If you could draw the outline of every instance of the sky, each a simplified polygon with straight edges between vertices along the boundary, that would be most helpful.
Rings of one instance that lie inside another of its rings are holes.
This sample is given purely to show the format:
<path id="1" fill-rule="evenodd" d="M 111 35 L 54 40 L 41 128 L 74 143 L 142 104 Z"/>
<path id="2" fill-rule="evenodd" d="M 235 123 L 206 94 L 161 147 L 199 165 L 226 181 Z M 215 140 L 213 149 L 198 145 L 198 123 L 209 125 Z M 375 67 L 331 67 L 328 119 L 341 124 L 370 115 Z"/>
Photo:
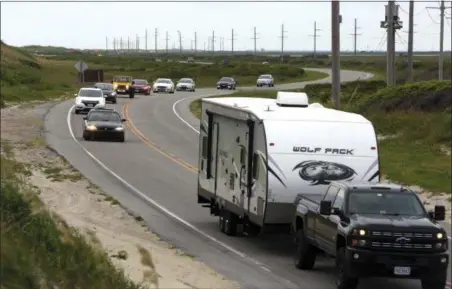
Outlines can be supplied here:
<path id="1" fill-rule="evenodd" d="M 12 2 L 1 1 L 1 39 L 11 45 L 45 45 L 87 49 L 105 49 L 108 37 L 108 48 L 112 50 L 114 38 L 134 41 L 138 34 L 141 48 L 145 48 L 146 28 L 148 32 L 148 49 L 155 49 L 154 31 L 158 29 L 157 49 L 165 49 L 165 33 L 169 35 L 168 48 L 179 48 L 178 30 L 182 36 L 182 47 L 187 50 L 194 46 L 194 33 L 197 32 L 197 49 L 210 49 L 208 38 L 215 32 L 215 50 L 219 50 L 222 37 L 224 40 L 224 50 L 230 50 L 232 29 L 234 29 L 234 50 L 254 50 L 253 32 L 255 26 L 258 35 L 257 50 L 281 50 L 281 25 L 285 27 L 284 50 L 313 50 L 314 42 L 314 21 L 319 30 L 317 40 L 317 51 L 327 51 L 331 50 L 331 2 L 316 1 L 289 3 L 281 1 L 275 1 L 271 3 L 257 2 L 252 3 L 243 1 L 225 3 L 221 2 L 134 2 L 130 1 L 116 2 Z M 358 25 L 357 50 L 386 50 L 385 30 L 380 27 L 380 21 L 384 20 L 386 2 L 358 1 L 360 2 L 340 2 L 340 9 L 343 21 L 341 25 L 341 51 L 353 51 L 354 18 Z M 420 2 L 416 1 L 414 11 L 414 51 L 439 51 L 440 9 L 426 9 L 427 6 L 439 7 L 439 1 Z M 407 51 L 409 2 L 397 2 L 400 6 L 399 14 L 404 27 L 396 33 L 397 51 Z M 451 19 L 445 19 L 444 50 L 451 51 Z M 446 18 L 451 16 L 451 9 L 446 9 Z M 446 6 L 451 6 L 451 1 L 446 1 Z"/>

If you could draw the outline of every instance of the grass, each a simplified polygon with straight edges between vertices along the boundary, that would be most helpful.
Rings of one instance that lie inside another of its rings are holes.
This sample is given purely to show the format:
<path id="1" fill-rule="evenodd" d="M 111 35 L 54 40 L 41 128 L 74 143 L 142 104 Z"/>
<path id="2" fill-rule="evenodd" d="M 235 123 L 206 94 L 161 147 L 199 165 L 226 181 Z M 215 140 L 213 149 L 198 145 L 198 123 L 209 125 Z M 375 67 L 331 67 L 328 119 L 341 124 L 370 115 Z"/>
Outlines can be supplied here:
<path id="1" fill-rule="evenodd" d="M 451 114 L 452 100 L 450 96 L 452 92 L 452 84 L 448 81 L 429 81 L 404 84 L 387 88 L 384 82 L 379 80 L 359 81 L 342 84 L 341 91 L 342 108 L 348 111 L 361 113 L 373 122 L 379 135 L 397 135 L 397 137 L 380 140 L 381 171 L 390 179 L 408 185 L 417 185 L 434 192 L 442 192 L 451 193 L 451 169 L 450 156 L 444 153 L 444 148 L 451 148 L 452 132 L 451 127 L 452 121 Z M 309 84 L 303 89 L 308 95 L 311 102 L 319 102 L 330 108 L 331 85 L 325 84 Z M 276 98 L 276 91 L 257 91 L 245 92 L 244 91 L 220 97 L 253 97 Z M 201 100 L 195 100 L 190 105 L 190 111 L 199 119 L 201 110 Z"/>
<path id="2" fill-rule="evenodd" d="M 32 189 L 24 182 L 24 177 L 29 174 L 27 166 L 18 162 L 11 158 L 1 155 L 1 188 L 0 201 L 2 217 L 0 221 L 2 233 L 0 269 L 2 273 L 2 288 L 18 289 L 23 288 L 58 288 L 62 289 L 81 288 L 104 289 L 116 288 L 133 289 L 146 288 L 132 282 L 125 276 L 123 271 L 116 268 L 102 249 L 92 245 L 77 231 L 66 224 L 62 219 L 46 210 Z"/>

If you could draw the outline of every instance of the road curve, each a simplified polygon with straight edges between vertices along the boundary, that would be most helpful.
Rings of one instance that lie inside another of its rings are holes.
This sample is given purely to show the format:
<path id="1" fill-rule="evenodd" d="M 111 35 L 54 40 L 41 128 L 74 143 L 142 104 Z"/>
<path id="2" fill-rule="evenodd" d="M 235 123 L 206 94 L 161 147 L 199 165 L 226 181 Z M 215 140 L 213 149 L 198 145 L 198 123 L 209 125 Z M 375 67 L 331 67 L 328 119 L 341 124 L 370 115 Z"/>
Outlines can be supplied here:
<path id="1" fill-rule="evenodd" d="M 57 105 L 47 115 L 45 125 L 49 144 L 94 183 L 116 198 L 126 207 L 142 216 L 152 231 L 171 243 L 196 256 L 210 266 L 227 277 L 238 281 L 243 288 L 290 288 L 323 289 L 334 288 L 333 279 L 334 266 L 330 260 L 320 257 L 313 272 L 304 272 L 294 269 L 291 259 L 290 239 L 285 236 L 265 236 L 257 238 L 228 237 L 217 230 L 217 218 L 209 216 L 208 210 L 200 207 L 196 202 L 196 182 L 198 143 L 197 127 L 199 122 L 188 110 L 188 105 L 191 100 L 201 97 L 225 92 L 214 89 L 199 89 L 194 93 L 156 94 L 149 96 L 138 96 L 135 100 L 119 99 L 118 104 L 110 106 L 120 111 L 130 120 L 126 143 L 87 142 L 81 139 L 82 117 L 71 112 L 72 101 L 64 102 Z M 362 281 L 361 287 L 370 289 L 385 286 L 389 289 L 417 288 L 418 281 L 383 280 L 373 281 Z M 349 81 L 361 78 L 370 78 L 371 74 L 349 71 L 342 71 L 341 80 Z M 279 85 L 274 89 L 282 89 L 303 87 L 306 83 Z M 328 82 L 328 78 L 313 82 Z M 249 87 L 240 90 L 257 89 Z"/>

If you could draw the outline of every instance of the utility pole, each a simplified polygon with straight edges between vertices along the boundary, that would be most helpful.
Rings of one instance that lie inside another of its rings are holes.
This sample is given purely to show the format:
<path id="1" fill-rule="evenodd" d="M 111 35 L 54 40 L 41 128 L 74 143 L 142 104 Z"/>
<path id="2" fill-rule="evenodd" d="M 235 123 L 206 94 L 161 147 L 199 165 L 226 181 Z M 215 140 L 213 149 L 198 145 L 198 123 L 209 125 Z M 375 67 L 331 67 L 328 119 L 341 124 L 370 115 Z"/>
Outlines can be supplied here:
<path id="1" fill-rule="evenodd" d="M 120 42 L 119 47 L 120 45 L 120 50 L 122 53 L 123 47 L 123 39 L 124 38 L 120 37 Z"/>
<path id="2" fill-rule="evenodd" d="M 254 54 L 256 57 L 257 53 L 257 39 L 259 39 L 257 35 L 256 28 L 255 26 L 254 29 L 254 35 L 251 39 L 255 40 L 254 41 Z"/>
<path id="3" fill-rule="evenodd" d="M 332 43 L 332 96 L 331 94 L 333 104 L 335 109 L 339 110 L 341 106 L 340 103 L 340 25 L 341 21 L 340 8 L 340 1 L 331 1 L 332 21 Z"/>
<path id="4" fill-rule="evenodd" d="M 130 51 L 130 38 L 128 35 L 127 46 L 128 54 Z"/>
<path id="5" fill-rule="evenodd" d="M 281 64 L 284 60 L 284 39 L 288 37 L 285 34 L 287 31 L 284 30 L 284 24 L 282 24 L 281 27 L 281 37 L 280 35 L 281 41 Z"/>
<path id="6" fill-rule="evenodd" d="M 194 35 L 194 49 L 196 55 L 197 52 L 197 33 L 195 30 Z"/>
<path id="7" fill-rule="evenodd" d="M 409 82 L 413 82 L 414 71 L 413 70 L 413 46 L 414 36 L 413 38 L 414 30 L 414 0 L 410 0 L 409 5 L 409 21 L 408 42 L 408 55 L 407 59 L 408 65 L 407 69 L 408 69 L 407 77 L 407 81 Z"/>
<path id="8" fill-rule="evenodd" d="M 354 55 L 357 55 L 357 36 L 362 35 L 357 33 L 358 29 L 359 29 L 361 28 L 357 26 L 357 20 L 355 17 L 354 22 L 354 33 L 349 34 L 352 35 L 354 38 Z"/>
<path id="9" fill-rule="evenodd" d="M 318 29 L 316 25 L 316 21 L 314 21 L 314 31 L 313 35 L 308 35 L 312 37 L 313 37 L 314 43 L 313 58 L 316 59 L 316 48 L 317 38 L 321 36 L 316 33 L 322 29 Z"/>
<path id="10" fill-rule="evenodd" d="M 234 54 L 234 40 L 236 40 L 234 32 L 234 29 L 232 29 L 231 34 L 231 40 L 230 38 L 231 42 L 231 54 Z"/>
<path id="11" fill-rule="evenodd" d="M 215 36 L 215 32 L 213 31 L 212 31 L 211 41 L 212 57 L 213 57 L 215 50 L 215 38 L 216 40 Z"/>
<path id="12" fill-rule="evenodd" d="M 182 54 L 182 49 L 183 51 L 182 44 L 182 36 L 180 31 L 178 31 L 179 37 L 179 48 L 181 56 Z"/>
<path id="13" fill-rule="evenodd" d="M 145 29 L 145 50 L 147 53 L 148 49 L 148 31 L 149 30 Z"/>
<path id="14" fill-rule="evenodd" d="M 395 5 L 395 1 L 388 1 L 388 5 L 385 5 L 386 11 L 385 21 L 381 21 L 380 27 L 387 29 L 387 86 L 395 85 L 395 35 L 396 31 L 402 28 L 403 21 L 399 21 L 398 13 L 399 5 Z"/>
<path id="15" fill-rule="evenodd" d="M 447 7 L 445 6 L 445 2 L 446 1 L 442 0 L 439 8 L 437 7 L 425 7 L 428 9 L 439 9 L 440 11 L 440 49 L 438 61 L 438 78 L 439 80 L 443 80 L 443 76 L 444 56 L 444 25 L 445 19 L 444 21 L 445 15 L 445 10 L 447 9 L 451 9 L 451 6 Z"/>
<path id="16" fill-rule="evenodd" d="M 106 37 L 106 51 L 108 51 L 108 37 Z"/>
<path id="17" fill-rule="evenodd" d="M 165 37 L 166 44 L 165 48 L 167 56 L 168 54 L 168 42 L 169 40 L 168 31 L 166 31 L 166 39 Z"/>
<path id="18" fill-rule="evenodd" d="M 155 30 L 154 34 L 155 40 L 154 39 L 155 43 L 154 43 L 155 45 L 155 53 L 159 52 L 158 51 L 158 28 L 155 28 Z"/>
<path id="19" fill-rule="evenodd" d="M 136 46 L 135 48 L 138 52 L 139 50 L 139 46 L 140 48 L 139 44 L 139 40 L 140 40 L 138 35 L 136 35 L 136 42 L 134 43 L 136 43 L 135 47 Z"/>

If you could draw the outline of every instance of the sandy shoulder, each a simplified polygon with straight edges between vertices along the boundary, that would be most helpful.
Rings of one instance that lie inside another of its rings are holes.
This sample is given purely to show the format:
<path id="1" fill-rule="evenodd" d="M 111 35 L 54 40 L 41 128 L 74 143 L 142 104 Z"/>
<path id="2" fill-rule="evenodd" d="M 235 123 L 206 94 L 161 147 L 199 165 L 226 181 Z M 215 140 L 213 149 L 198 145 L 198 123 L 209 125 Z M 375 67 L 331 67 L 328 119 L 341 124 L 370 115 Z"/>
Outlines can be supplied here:
<path id="1" fill-rule="evenodd" d="M 86 180 L 65 161 L 54 152 L 47 148 L 43 134 L 43 122 L 44 116 L 50 105 L 46 104 L 35 107 L 13 107 L 1 110 L 2 141 L 9 144 L 17 160 L 31 165 L 32 174 L 29 178 L 30 183 L 41 191 L 39 197 L 50 210 L 58 214 L 71 226 L 76 228 L 85 233 L 88 238 L 95 245 L 103 247 L 117 266 L 121 267 L 130 278 L 138 283 L 143 282 L 151 288 L 239 288 L 238 284 L 225 278 L 191 256 L 187 255 L 160 239 L 147 229 L 146 225 L 138 218 L 131 215 L 120 206 L 118 202 L 101 191 Z"/>

